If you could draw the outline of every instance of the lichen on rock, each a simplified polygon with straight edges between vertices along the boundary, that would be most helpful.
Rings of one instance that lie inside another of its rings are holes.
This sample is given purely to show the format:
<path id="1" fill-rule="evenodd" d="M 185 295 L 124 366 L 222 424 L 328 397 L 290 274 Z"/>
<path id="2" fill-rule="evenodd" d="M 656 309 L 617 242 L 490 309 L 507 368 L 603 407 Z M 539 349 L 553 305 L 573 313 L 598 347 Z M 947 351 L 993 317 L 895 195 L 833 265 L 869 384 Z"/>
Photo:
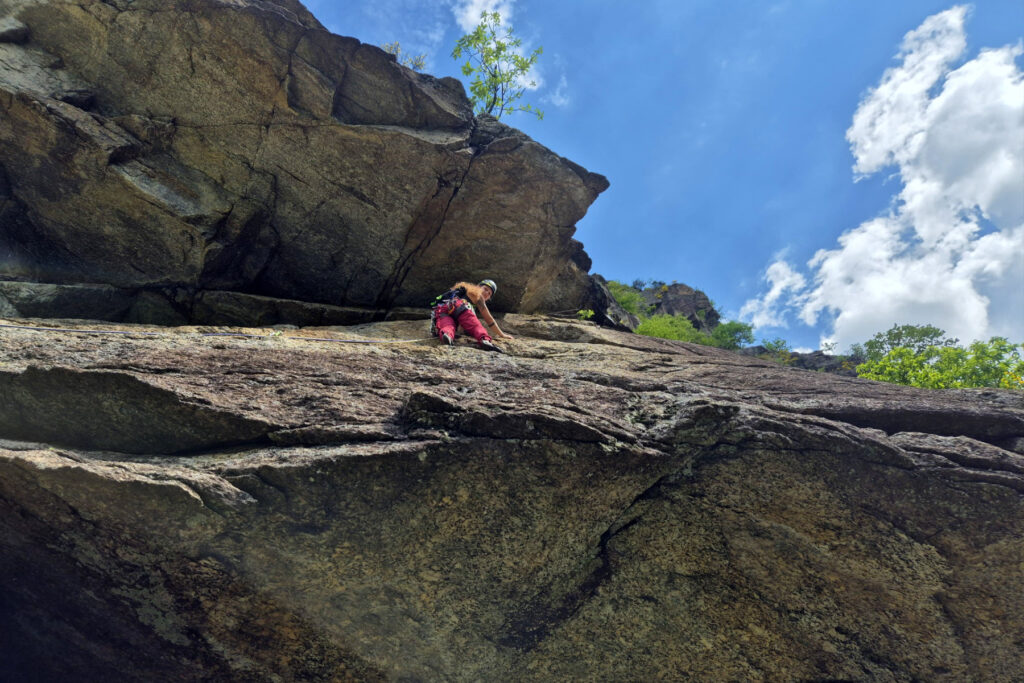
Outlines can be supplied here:
<path id="1" fill-rule="evenodd" d="M 422 321 L 281 330 L 91 325 L 79 334 L 21 320 L 0 326 L 0 401 L 0 568 L 5 578 L 0 676 L 89 680 L 116 671 L 119 680 L 337 680 L 1017 680 L 1024 672 L 1019 596 L 1024 589 L 1024 453 L 1024 399 L 1010 391 L 926 391 L 788 368 L 716 349 L 631 335 L 580 322 L 510 314 L 500 324 L 515 335 L 506 355 L 486 354 L 462 338 L 451 350 L 425 338 Z"/>
<path id="2" fill-rule="evenodd" d="M 106 310 L 112 321 L 236 323 L 238 311 L 216 307 L 226 295 L 262 296 L 291 303 L 274 309 L 284 323 L 318 324 L 295 316 L 303 304 L 363 308 L 379 319 L 392 307 L 424 305 L 456 279 L 490 277 L 503 283 L 494 303 L 499 310 L 551 310 L 554 289 L 562 306 L 585 308 L 592 295 L 580 244 L 572 239 L 576 224 L 608 182 L 493 119 L 475 117 L 460 83 L 410 71 L 379 48 L 329 33 L 297 2 L 199 0 L 194 3 L 8 0 L 0 11 L 0 189 L 0 280 L 24 284 L 28 309 L 40 310 L 48 300 L 32 300 L 33 285 L 85 286 L 78 296 L 89 297 L 94 286 L 110 286 L 134 303 L 124 311 Z M 266 311 L 258 307 L 244 325 L 265 324 Z"/>

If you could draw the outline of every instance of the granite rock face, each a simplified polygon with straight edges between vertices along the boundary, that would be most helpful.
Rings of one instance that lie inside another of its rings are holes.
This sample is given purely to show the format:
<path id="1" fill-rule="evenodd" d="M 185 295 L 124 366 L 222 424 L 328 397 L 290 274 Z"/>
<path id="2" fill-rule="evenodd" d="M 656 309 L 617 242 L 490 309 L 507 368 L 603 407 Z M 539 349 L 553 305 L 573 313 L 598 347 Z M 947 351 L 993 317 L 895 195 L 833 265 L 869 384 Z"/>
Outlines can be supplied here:
<path id="1" fill-rule="evenodd" d="M 647 287 L 641 292 L 653 315 L 684 315 L 693 325 L 695 329 L 709 334 L 720 322 L 720 315 L 704 292 L 680 283 L 664 284 Z"/>
<path id="2" fill-rule="evenodd" d="M 41 331 L 38 323 L 6 320 L 0 331 L 0 677 L 6 680 L 254 680 L 695 680 L 1014 681 L 1024 679 L 1024 454 L 1024 396 L 1010 391 L 927 391 L 793 369 L 707 347 L 668 342 L 539 316 L 507 315 L 501 326 L 516 335 L 504 355 L 482 352 L 461 338 L 451 350 L 425 339 L 422 321 L 284 331 L 91 325 L 93 332 Z"/>
<path id="3" fill-rule="evenodd" d="M 501 284 L 496 309 L 530 311 L 586 307 L 590 298 L 589 260 L 573 237 L 575 225 L 608 182 L 491 118 L 475 118 L 460 82 L 413 72 L 376 47 L 327 32 L 298 2 L 287 0 L 137 0 L 133 2 L 2 0 L 0 7 L 0 279 L 21 286 L 30 308 L 42 305 L 32 297 L 37 284 L 115 289 L 129 303 L 113 321 L 239 323 L 215 305 L 225 298 L 252 296 L 243 310 L 256 311 L 247 323 L 333 324 L 282 315 L 304 303 L 385 311 L 397 306 L 422 306 L 457 279 L 493 278 Z M 105 294 L 89 304 L 103 308 Z"/>

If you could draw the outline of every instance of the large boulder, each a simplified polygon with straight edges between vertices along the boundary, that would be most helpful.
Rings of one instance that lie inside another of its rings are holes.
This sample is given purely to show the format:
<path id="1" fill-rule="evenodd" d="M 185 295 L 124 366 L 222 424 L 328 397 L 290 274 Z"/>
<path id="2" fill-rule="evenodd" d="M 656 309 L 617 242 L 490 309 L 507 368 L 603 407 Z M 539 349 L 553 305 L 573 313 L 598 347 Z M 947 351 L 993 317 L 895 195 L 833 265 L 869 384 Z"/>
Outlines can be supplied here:
<path id="1" fill-rule="evenodd" d="M 138 0 L 134 2 L 2 0 L 0 16 L 0 280 L 22 283 L 29 295 L 35 283 L 116 287 L 129 299 L 133 318 L 156 322 L 217 318 L 218 310 L 197 303 L 207 291 L 384 311 L 397 306 L 422 306 L 455 280 L 491 277 L 500 283 L 495 308 L 524 311 L 585 306 L 590 295 L 589 260 L 573 237 L 576 223 L 608 182 L 491 118 L 475 118 L 460 82 L 412 72 L 379 48 L 327 32 L 300 4 L 291 0 Z M 250 324 L 261 324 L 270 314 L 258 306 Z"/>
<path id="2" fill-rule="evenodd" d="M 515 334 L 504 355 L 483 352 L 461 338 L 453 349 L 423 339 L 422 321 L 286 331 L 91 325 L 77 331 L 15 321 L 0 321 L 0 518 L 0 679 L 80 681 L 246 680 L 613 681 L 1017 681 L 1024 680 L 1024 397 L 1008 390 L 929 391 L 799 370 L 712 348 L 660 340 L 552 317 L 507 315 L 501 325 Z"/>
<path id="3" fill-rule="evenodd" d="M 652 315 L 678 315 L 686 317 L 696 329 L 709 334 L 720 323 L 720 315 L 706 294 L 687 285 L 673 282 L 672 284 L 656 283 L 641 291 Z"/>

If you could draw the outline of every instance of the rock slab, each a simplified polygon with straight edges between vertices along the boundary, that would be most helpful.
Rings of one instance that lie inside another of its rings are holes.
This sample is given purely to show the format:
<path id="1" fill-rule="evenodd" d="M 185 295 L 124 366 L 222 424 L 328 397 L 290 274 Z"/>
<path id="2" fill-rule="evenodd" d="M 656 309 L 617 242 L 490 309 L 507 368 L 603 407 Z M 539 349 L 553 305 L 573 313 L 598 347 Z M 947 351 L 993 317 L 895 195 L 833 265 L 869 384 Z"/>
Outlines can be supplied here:
<path id="1" fill-rule="evenodd" d="M 691 680 L 1016 681 L 1024 677 L 1024 618 L 1024 399 L 1018 391 L 925 391 L 794 369 L 715 349 L 640 337 L 578 322 L 509 314 L 501 326 L 517 335 L 505 355 L 483 353 L 463 338 L 450 350 L 425 339 L 421 321 L 279 331 L 93 325 L 78 334 L 11 320 L 0 325 L 0 440 L 1 679 L 154 680 Z"/>
<path id="2" fill-rule="evenodd" d="M 0 281 L 31 284 L 82 286 L 81 297 L 110 286 L 131 303 L 112 320 L 170 324 L 181 321 L 237 324 L 237 308 L 210 306 L 231 295 L 253 295 L 291 302 L 288 313 L 305 303 L 383 311 L 402 306 L 424 306 L 455 280 L 489 277 L 501 283 L 495 308 L 527 312 L 591 306 L 590 261 L 573 236 L 576 224 L 608 182 L 493 119 L 474 117 L 461 83 L 410 71 L 378 48 L 329 33 L 294 0 L 138 0 L 134 2 L 7 0 L 0 4 Z M 265 325 L 265 308 L 241 324 Z M 297 314 L 292 324 L 331 324 L 336 321 L 311 322 Z M 107 300 L 98 294 L 88 307 L 100 309 Z"/>

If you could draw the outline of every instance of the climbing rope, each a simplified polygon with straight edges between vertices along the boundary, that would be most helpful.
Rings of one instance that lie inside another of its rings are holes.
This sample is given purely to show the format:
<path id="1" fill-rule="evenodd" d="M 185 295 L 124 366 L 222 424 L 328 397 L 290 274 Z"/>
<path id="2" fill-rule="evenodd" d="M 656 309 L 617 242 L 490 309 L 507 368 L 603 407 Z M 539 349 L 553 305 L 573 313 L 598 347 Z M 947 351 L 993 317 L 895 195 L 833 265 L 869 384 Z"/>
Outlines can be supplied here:
<path id="1" fill-rule="evenodd" d="M 208 333 L 195 333 L 201 337 L 231 337 L 265 339 L 283 339 L 303 341 L 367 344 L 381 344 L 414 343 L 434 340 L 425 338 L 398 340 L 366 339 L 346 339 L 288 336 L 280 334 L 261 334 L 226 332 L 210 332 Z M 5 324 L 0 324 L 0 328 L 26 330 L 33 331 L 73 333 L 78 334 L 111 334 L 153 336 L 171 336 L 171 333 L 164 332 L 121 330 L 110 330 L 40 327 Z"/>

